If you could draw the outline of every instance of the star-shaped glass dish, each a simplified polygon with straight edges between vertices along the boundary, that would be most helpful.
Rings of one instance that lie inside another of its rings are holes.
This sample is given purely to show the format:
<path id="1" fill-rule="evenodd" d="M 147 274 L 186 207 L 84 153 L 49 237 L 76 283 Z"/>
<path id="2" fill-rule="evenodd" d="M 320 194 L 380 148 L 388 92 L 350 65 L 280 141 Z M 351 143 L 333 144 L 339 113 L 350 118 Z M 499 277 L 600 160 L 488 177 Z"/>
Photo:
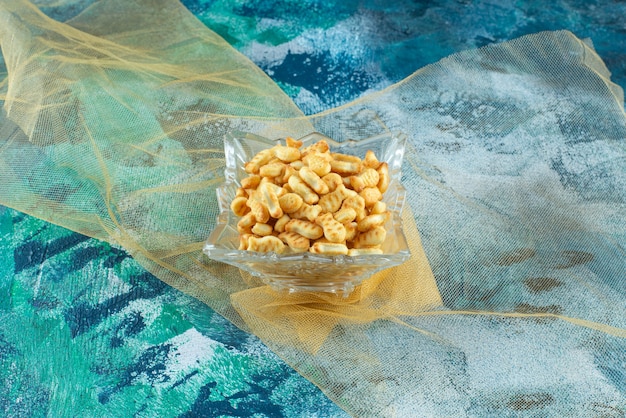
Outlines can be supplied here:
<path id="1" fill-rule="evenodd" d="M 241 180 L 249 175 L 243 166 L 262 150 L 272 147 L 280 142 L 244 132 L 231 132 L 225 136 L 224 142 L 226 166 L 225 182 L 216 190 L 220 212 L 216 225 L 204 246 L 203 251 L 211 259 L 229 264 L 249 272 L 276 290 L 319 292 L 329 292 L 347 295 L 361 282 L 381 270 L 402 264 L 411 256 L 403 230 L 401 214 L 405 199 L 405 191 L 400 182 L 401 170 L 406 138 L 402 133 L 387 133 L 356 141 L 337 142 L 319 133 L 315 132 L 300 138 L 304 147 L 325 139 L 333 152 L 364 157 L 367 150 L 372 150 L 381 162 L 388 162 L 391 183 L 382 197 L 391 215 L 384 226 L 387 231 L 386 238 L 382 246 L 383 254 L 354 256 L 340 255 L 333 256 L 310 253 L 263 253 L 239 250 L 239 234 L 236 226 L 240 218 L 231 211 L 230 206 Z"/>

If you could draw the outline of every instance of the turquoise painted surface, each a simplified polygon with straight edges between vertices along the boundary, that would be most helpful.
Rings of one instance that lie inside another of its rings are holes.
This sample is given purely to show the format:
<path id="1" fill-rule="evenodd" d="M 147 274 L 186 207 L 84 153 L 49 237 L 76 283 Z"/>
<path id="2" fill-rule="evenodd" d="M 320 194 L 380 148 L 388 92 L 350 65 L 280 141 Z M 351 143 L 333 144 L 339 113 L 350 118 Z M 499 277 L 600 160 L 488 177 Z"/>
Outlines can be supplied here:
<path id="1" fill-rule="evenodd" d="M 314 113 L 346 102 L 371 89 L 378 89 L 400 80 L 426 65 L 433 63 L 453 53 L 511 39 L 528 34 L 548 30 L 568 29 L 581 38 L 589 38 L 613 75 L 611 80 L 626 87 L 626 34 L 621 23 L 626 15 L 626 5 L 619 1 L 556 0 L 548 5 L 540 0 L 470 1 L 445 0 L 427 1 L 401 1 L 359 0 L 321 2 L 316 0 L 294 1 L 265 1 L 241 2 L 225 0 L 182 0 L 184 4 L 202 21 L 253 60 L 287 91 L 305 112 Z"/>
<path id="2" fill-rule="evenodd" d="M 342 416 L 346 415 L 316 388 L 267 350 L 256 338 L 238 330 L 201 303 L 169 287 L 145 272 L 122 249 L 93 240 L 0 206 L 0 380 L 0 414 L 9 417 L 56 416 L 268 416 Z M 420 2 L 404 1 L 397 2 L 363 1 L 332 2 L 184 0 L 187 8 L 259 65 L 308 113 L 346 102 L 369 90 L 385 87 L 423 66 L 457 51 L 542 30 L 568 28 L 581 37 L 591 37 L 617 83 L 626 86 L 626 38 L 621 17 L 626 15 L 626 6 L 619 2 L 556 1 L 549 7 L 538 1 L 473 2 L 453 1 Z M 491 409 L 476 405 L 467 408 L 477 416 L 541 416 L 552 395 L 539 392 L 520 394 L 518 399 L 494 400 Z M 597 364 L 604 374 L 596 376 L 626 394 L 626 373 L 623 343 L 607 339 L 595 359 L 584 358 L 587 365 Z M 481 355 L 468 347 L 447 355 L 447 361 L 464 364 Z M 91 1 L 84 1 L 66 9 L 50 8 L 44 11 L 62 20 L 75 14 Z M 624 405 L 595 405 L 598 416 L 623 417 Z M 560 288 L 557 278 L 525 283 L 526 289 Z M 481 297 L 469 288 L 466 298 Z M 485 339 L 497 333 L 484 328 Z M 457 335 L 461 328 L 450 328 L 449 335 Z M 428 329 L 427 320 L 415 325 Z M 485 388 L 490 376 L 483 376 Z M 462 308 L 463 297 L 455 302 Z"/>
<path id="3" fill-rule="evenodd" d="M 282 362 L 255 338 L 237 329 L 202 303 L 169 287 L 146 272 L 122 250 L 5 208 L 0 208 L 0 262 L 2 278 L 0 285 L 0 377 L 4 383 L 0 388 L 0 415 L 14 417 L 53 416 L 142 416 L 147 417 L 210 416 L 260 416 L 341 415 L 340 411 L 311 384 Z"/>

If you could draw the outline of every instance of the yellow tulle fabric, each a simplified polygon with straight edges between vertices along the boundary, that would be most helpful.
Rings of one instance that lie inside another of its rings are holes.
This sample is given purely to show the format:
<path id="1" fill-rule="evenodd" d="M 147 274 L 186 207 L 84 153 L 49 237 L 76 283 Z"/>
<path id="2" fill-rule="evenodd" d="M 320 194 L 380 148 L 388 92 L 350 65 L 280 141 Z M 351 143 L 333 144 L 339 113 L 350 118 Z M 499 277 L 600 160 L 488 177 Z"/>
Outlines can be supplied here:
<path id="1" fill-rule="evenodd" d="M 619 345 L 626 334 L 623 285 L 626 200 L 624 189 L 625 128 L 622 93 L 591 46 L 568 32 L 543 33 L 455 55 L 420 70 L 396 85 L 317 115 L 305 116 L 269 77 L 173 0 L 106 0 L 97 2 L 66 23 L 51 20 L 25 0 L 4 0 L 0 2 L 0 38 L 6 76 L 0 85 L 3 108 L 0 124 L 0 200 L 2 204 L 92 237 L 121 245 L 149 271 L 167 283 L 199 299 L 243 329 L 252 332 L 348 412 L 357 416 L 404 416 L 435 411 L 434 416 L 460 416 L 464 397 L 506 406 L 519 394 L 519 388 L 502 388 L 502 393 L 481 395 L 480 378 L 498 377 L 499 362 L 486 360 L 481 371 L 470 371 L 462 356 L 481 346 L 485 360 L 510 333 L 526 333 L 533 349 L 552 344 L 564 353 L 586 344 L 592 352 Z M 246 131 L 272 138 L 299 137 L 316 130 L 339 140 L 365 138 L 382 132 L 400 130 L 409 136 L 403 171 L 408 203 L 403 215 L 412 256 L 406 264 L 375 274 L 346 299 L 328 294 L 288 294 L 276 292 L 238 270 L 205 258 L 201 250 L 218 216 L 215 188 L 223 181 L 224 155 L 222 137 L 230 130 Z M 551 393 L 546 411 L 566 412 L 580 387 L 568 380 Z M 553 342 L 551 335 L 569 336 Z"/>
<path id="2" fill-rule="evenodd" d="M 441 298 L 417 231 L 413 217 L 407 209 L 403 220 L 412 256 L 409 261 L 400 266 L 381 271 L 362 283 L 347 297 L 330 293 L 299 293 L 277 292 L 266 286 L 257 286 L 231 295 L 232 304 L 252 331 L 264 341 L 270 341 L 295 347 L 306 353 L 315 355 L 334 329 L 340 325 L 360 325 L 367 324 L 379 319 L 397 320 L 401 316 L 421 313 L 442 306 Z M 254 280 L 247 273 L 242 272 L 248 282 Z"/>

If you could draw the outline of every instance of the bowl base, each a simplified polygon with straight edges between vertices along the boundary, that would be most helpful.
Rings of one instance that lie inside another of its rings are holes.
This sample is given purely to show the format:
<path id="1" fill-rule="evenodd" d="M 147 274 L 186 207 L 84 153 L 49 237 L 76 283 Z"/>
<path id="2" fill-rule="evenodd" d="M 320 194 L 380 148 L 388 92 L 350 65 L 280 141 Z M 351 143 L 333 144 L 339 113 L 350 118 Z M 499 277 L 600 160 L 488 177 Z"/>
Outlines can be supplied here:
<path id="1" fill-rule="evenodd" d="M 301 284 L 297 277 L 289 276 L 284 277 L 278 276 L 273 277 L 264 276 L 260 277 L 262 282 L 270 286 L 273 290 L 281 292 L 285 291 L 289 293 L 300 293 L 304 292 L 313 293 L 331 293 L 346 298 L 352 293 L 355 288 L 355 284 L 340 280 L 320 280 L 314 283 L 308 278 L 303 278 Z"/>

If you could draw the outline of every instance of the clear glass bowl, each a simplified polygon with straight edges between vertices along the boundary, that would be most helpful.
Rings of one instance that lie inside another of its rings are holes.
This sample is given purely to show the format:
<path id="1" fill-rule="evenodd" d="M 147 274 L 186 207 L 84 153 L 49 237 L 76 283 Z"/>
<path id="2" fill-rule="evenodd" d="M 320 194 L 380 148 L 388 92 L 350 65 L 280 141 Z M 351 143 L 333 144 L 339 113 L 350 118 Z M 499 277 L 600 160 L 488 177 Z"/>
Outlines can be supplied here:
<path id="1" fill-rule="evenodd" d="M 383 197 L 391 216 L 385 226 L 387 232 L 386 239 L 382 246 L 383 254 L 375 255 L 349 256 L 345 255 L 333 256 L 314 254 L 309 252 L 284 254 L 254 252 L 239 250 L 239 235 L 236 225 L 240 218 L 231 212 L 230 206 L 241 179 L 248 176 L 243 167 L 258 152 L 276 145 L 280 140 L 272 140 L 248 133 L 232 132 L 226 135 L 224 142 L 226 164 L 225 182 L 216 190 L 220 211 L 215 228 L 210 235 L 203 249 L 209 258 L 235 266 L 252 274 L 276 290 L 329 292 L 347 295 L 362 281 L 381 270 L 402 264 L 411 256 L 402 226 L 401 212 L 405 199 L 405 191 L 400 182 L 402 161 L 406 139 L 405 135 L 388 133 L 357 141 L 337 142 L 319 133 L 312 133 L 300 139 L 305 146 L 323 139 L 327 141 L 332 151 L 363 157 L 370 148 L 380 160 L 388 162 L 391 181 Z"/>

